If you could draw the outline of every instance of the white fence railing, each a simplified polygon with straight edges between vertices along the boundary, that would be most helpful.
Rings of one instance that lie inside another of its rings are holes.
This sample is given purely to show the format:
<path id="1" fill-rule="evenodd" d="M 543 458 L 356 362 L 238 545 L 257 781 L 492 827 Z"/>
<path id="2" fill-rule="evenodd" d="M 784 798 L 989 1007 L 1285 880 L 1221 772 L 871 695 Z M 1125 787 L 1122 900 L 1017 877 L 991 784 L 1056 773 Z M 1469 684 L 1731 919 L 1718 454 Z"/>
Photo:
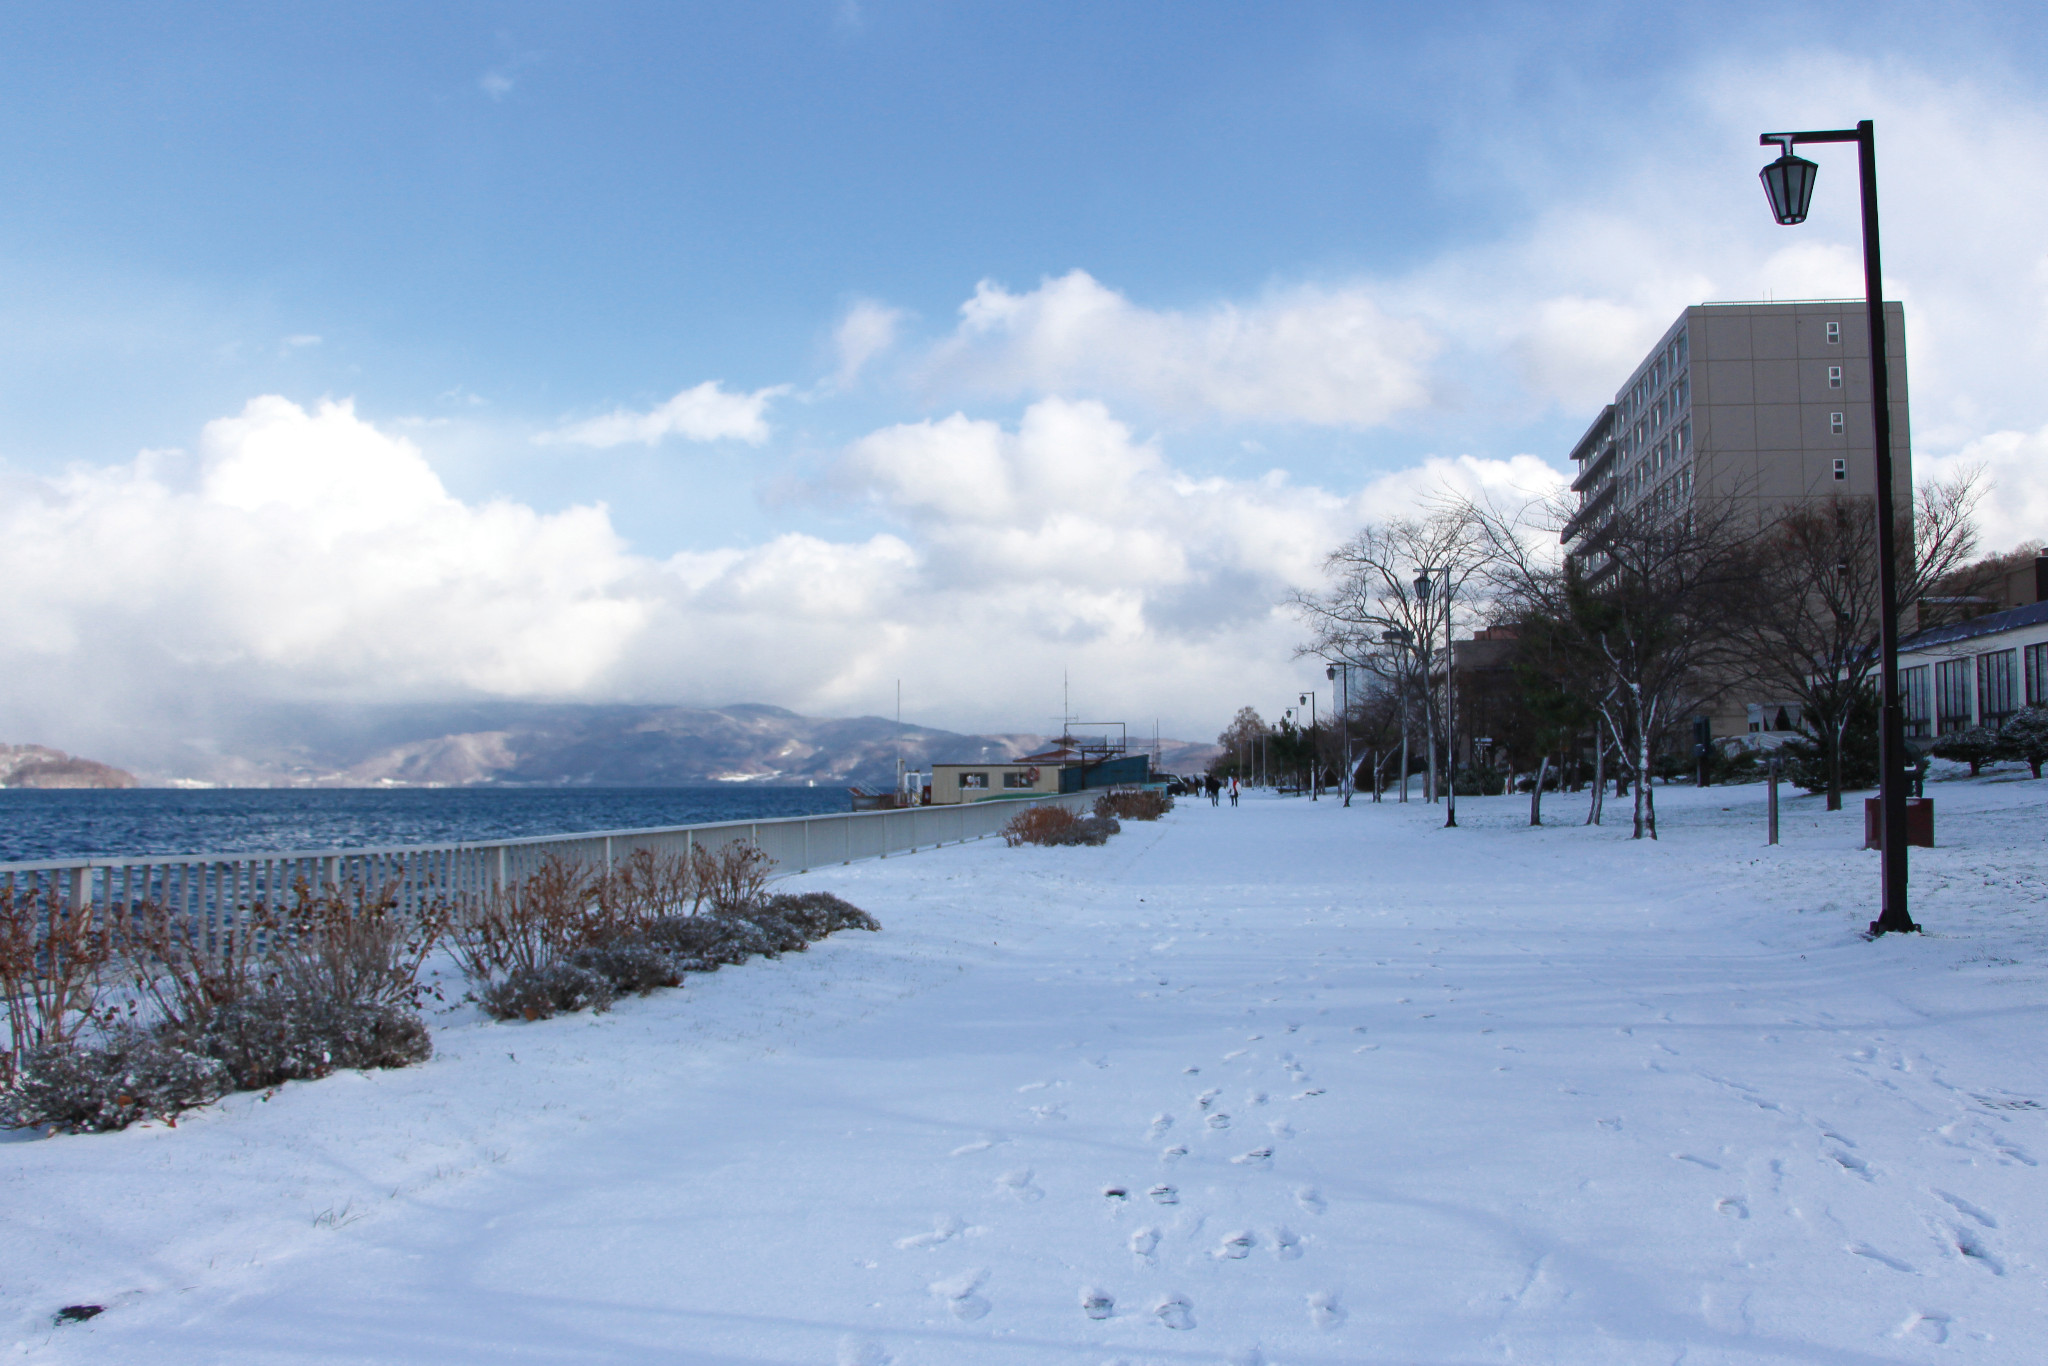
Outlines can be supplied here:
<path id="1" fill-rule="evenodd" d="M 250 906 L 282 904 L 298 884 L 392 889 L 402 912 L 438 899 L 480 895 L 521 881 L 550 856 L 607 869 L 641 848 L 663 857 L 748 840 L 774 860 L 776 876 L 985 837 L 998 832 L 1017 811 L 1039 804 L 1082 809 L 1101 794 L 1090 792 L 951 805 L 394 848 L 58 860 L 0 863 L 0 892 L 40 899 L 52 893 L 72 909 L 90 905 L 120 917 L 140 904 L 160 905 L 216 925 Z"/>

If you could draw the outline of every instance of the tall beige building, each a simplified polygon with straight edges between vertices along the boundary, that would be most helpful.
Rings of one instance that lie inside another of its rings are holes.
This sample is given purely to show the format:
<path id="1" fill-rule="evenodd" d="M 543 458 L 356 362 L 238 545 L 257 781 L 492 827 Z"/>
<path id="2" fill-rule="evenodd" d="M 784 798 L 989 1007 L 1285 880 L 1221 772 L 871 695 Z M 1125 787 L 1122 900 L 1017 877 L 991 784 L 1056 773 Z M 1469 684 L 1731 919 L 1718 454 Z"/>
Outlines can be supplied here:
<path id="1" fill-rule="evenodd" d="M 1842 496 L 1873 498 L 1876 492 L 1870 400 L 1871 360 L 1866 310 L 1862 300 L 1710 304 L 1688 306 L 1630 375 L 1575 447 L 1577 510 L 1561 534 L 1567 551 L 1596 580 L 1605 567 L 1591 535 L 1621 511 L 1642 508 L 1677 510 L 1734 502 L 1766 521 L 1790 505 Z M 1903 310 L 1896 302 L 1884 304 L 1889 361 L 1894 504 L 1901 514 L 1911 507 L 1912 486 Z M 1773 701 L 1730 702 L 1714 719 L 1715 731 L 1777 729 L 1798 714 Z"/>
<path id="2" fill-rule="evenodd" d="M 1711 303 L 1688 307 L 1633 372 L 1573 449 L 1580 506 L 1561 536 L 1571 554 L 1616 512 L 1645 505 L 1677 509 L 1709 500 L 1740 500 L 1765 519 L 1786 503 L 1875 494 L 1868 327 L 1861 300 L 1772 303 Z M 1884 304 L 1890 367 L 1895 506 L 1909 508 L 1912 487 L 1903 311 L 1897 302 Z"/>

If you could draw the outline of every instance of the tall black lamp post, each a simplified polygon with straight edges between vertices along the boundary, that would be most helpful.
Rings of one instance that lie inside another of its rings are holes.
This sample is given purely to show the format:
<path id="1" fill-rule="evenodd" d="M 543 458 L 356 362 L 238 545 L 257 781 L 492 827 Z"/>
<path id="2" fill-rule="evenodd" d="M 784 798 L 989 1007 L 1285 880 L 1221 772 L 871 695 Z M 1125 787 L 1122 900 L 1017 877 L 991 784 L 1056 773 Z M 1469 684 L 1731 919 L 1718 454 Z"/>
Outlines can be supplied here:
<path id="1" fill-rule="evenodd" d="M 1816 163 L 1794 155 L 1792 148 L 1801 143 L 1855 143 L 1858 150 L 1865 285 L 1871 364 L 1871 410 L 1875 453 L 1877 537 L 1880 598 L 1881 718 L 1880 730 L 1881 888 L 1880 915 L 1869 926 L 1870 935 L 1919 930 L 1909 914 L 1904 725 L 1898 674 L 1898 593 L 1887 341 L 1883 309 L 1873 123 L 1864 119 L 1853 129 L 1761 134 L 1760 145 L 1778 145 L 1782 155 L 1760 172 L 1775 220 L 1782 225 L 1798 225 L 1807 216 L 1818 168 Z"/>
<path id="2" fill-rule="evenodd" d="M 1452 585 L 1447 567 L 1422 566 L 1413 585 L 1426 613 L 1433 591 L 1440 589 L 1446 627 L 1445 678 L 1445 720 L 1447 759 L 1447 781 L 1444 789 L 1447 805 L 1446 828 L 1456 828 L 1455 777 L 1457 762 L 1455 730 L 1454 645 L 1451 611 Z"/>
<path id="3" fill-rule="evenodd" d="M 1309 708 L 1311 715 L 1308 732 L 1309 748 L 1309 768 L 1308 783 L 1312 800 L 1319 800 L 1320 770 L 1320 760 L 1316 730 L 1316 694 L 1312 691 L 1300 695 L 1300 701 Z"/>

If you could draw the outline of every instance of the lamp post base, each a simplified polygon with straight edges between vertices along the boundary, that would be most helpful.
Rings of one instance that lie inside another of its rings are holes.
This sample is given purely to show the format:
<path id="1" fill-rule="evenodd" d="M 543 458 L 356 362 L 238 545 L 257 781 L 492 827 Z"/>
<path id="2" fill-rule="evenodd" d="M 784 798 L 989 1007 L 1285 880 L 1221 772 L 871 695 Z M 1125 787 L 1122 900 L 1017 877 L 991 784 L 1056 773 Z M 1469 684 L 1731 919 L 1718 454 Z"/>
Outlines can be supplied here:
<path id="1" fill-rule="evenodd" d="M 1904 919 L 1904 923 L 1896 923 L 1887 925 L 1883 919 L 1870 921 L 1865 938 L 1873 940 L 1886 933 L 1920 933 L 1922 927 L 1908 919 Z"/>

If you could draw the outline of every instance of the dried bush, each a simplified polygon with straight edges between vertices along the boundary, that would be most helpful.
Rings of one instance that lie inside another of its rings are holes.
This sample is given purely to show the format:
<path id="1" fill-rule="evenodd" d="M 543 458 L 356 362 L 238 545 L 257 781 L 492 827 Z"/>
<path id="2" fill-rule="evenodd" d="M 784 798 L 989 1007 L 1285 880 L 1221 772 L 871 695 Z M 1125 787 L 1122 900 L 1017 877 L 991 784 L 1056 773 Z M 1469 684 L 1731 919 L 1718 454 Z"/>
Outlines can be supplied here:
<path id="1" fill-rule="evenodd" d="M 784 919 L 779 915 L 759 905 L 746 910 L 740 918 L 756 926 L 772 946 L 772 951 L 766 956 L 775 957 L 784 952 L 799 952 L 807 949 L 812 937 L 806 934 L 802 928 Z"/>
<path id="2" fill-rule="evenodd" d="M 264 1089 L 289 1081 L 317 1079 L 337 1070 L 403 1067 L 426 1060 L 433 1053 L 430 1035 L 417 1013 L 395 1004 L 297 996 L 273 990 L 220 1006 L 199 1033 L 166 1035 L 172 1043 L 219 1061 L 238 1090 Z"/>
<path id="3" fill-rule="evenodd" d="M 647 927 L 643 936 L 688 971 L 714 971 L 720 964 L 737 965 L 756 955 L 772 956 L 776 951 L 761 929 L 752 922 L 705 914 L 662 918 Z"/>
<path id="4" fill-rule="evenodd" d="M 253 995 L 270 984 L 275 972 L 267 950 L 274 944 L 275 914 L 261 905 L 208 918 L 156 902 L 142 902 L 129 909 L 121 945 L 122 959 L 139 1000 L 153 1004 L 163 1024 L 186 1034 L 199 1031 L 219 1008 Z"/>
<path id="5" fill-rule="evenodd" d="M 485 988 L 478 998 L 484 1011 L 499 1020 L 537 1020 L 589 1008 L 601 1012 L 612 1006 L 617 996 L 603 976 L 590 969 L 559 960 L 539 967 L 513 969 L 504 979 Z"/>
<path id="6" fill-rule="evenodd" d="M 801 894 L 778 894 L 767 899 L 763 908 L 802 930 L 810 938 L 816 941 L 845 928 L 880 931 L 880 925 L 871 915 L 830 892 L 815 891 Z"/>
<path id="7" fill-rule="evenodd" d="M 704 894 L 696 877 L 694 859 L 681 854 L 661 855 L 641 847 L 630 852 L 604 879 L 598 898 L 608 928 L 623 932 L 638 929 L 655 920 L 692 913 L 700 906 Z"/>
<path id="8" fill-rule="evenodd" d="M 586 946 L 575 951 L 567 960 L 570 965 L 592 972 L 603 978 L 616 995 L 644 995 L 658 988 L 682 986 L 684 967 L 649 941 L 635 937 L 622 937 L 605 943 Z"/>
<path id="9" fill-rule="evenodd" d="M 7 1082 L 34 1049 L 68 1044 L 96 1017 L 105 984 L 105 969 L 116 947 L 105 917 L 88 904 L 74 909 L 54 886 L 41 895 L 9 886 L 0 889 L 0 993 L 4 993 L 9 1029 L 9 1051 L 0 1062 L 0 1086 Z"/>
<path id="10" fill-rule="evenodd" d="M 292 904 L 273 918 L 271 978 L 278 990 L 297 998 L 340 1005 L 417 1005 L 420 996 L 419 969 L 448 929 L 449 914 L 445 903 L 430 903 L 410 916 L 399 914 L 396 884 L 371 892 L 360 884 L 315 889 L 303 880 L 296 885 Z"/>
<path id="11" fill-rule="evenodd" d="M 1039 842 L 1049 846 L 1101 845 L 1120 831 L 1120 824 L 1113 816 L 1091 815 L 1076 820 L 1072 824 L 1045 837 Z"/>
<path id="12" fill-rule="evenodd" d="M 549 854 L 528 877 L 470 901 L 455 914 L 448 942 L 460 965 L 472 982 L 487 982 L 502 974 L 533 974 L 551 966 L 592 939 L 592 908 L 597 901 L 601 877 L 583 865 Z"/>
<path id="13" fill-rule="evenodd" d="M 712 913 L 725 916 L 743 914 L 760 901 L 775 862 L 755 844 L 745 840 L 734 840 L 714 851 L 701 847 L 692 850 L 691 859 L 695 890 L 702 899 L 698 904 L 707 905 Z"/>
<path id="14" fill-rule="evenodd" d="M 1167 792 L 1151 790 L 1107 791 L 1097 798 L 1093 808 L 1095 816 L 1121 820 L 1157 821 L 1173 809 L 1173 799 Z"/>
<path id="15" fill-rule="evenodd" d="M 1050 835 L 1070 829 L 1080 818 L 1062 806 L 1033 806 L 1017 813 L 1002 828 L 1001 834 L 1010 848 L 1023 844 L 1043 845 L 1051 842 Z"/>
<path id="16" fill-rule="evenodd" d="M 46 1044 L 28 1052 L 14 1086 L 0 1098 L 0 1124 L 16 1127 L 49 1127 L 75 1133 L 111 1131 L 149 1117 L 168 1119 L 180 1111 L 213 1102 L 233 1088 L 228 1069 L 217 1060 L 139 1029 L 115 1030 L 99 1043 L 87 1047 L 64 1043 Z"/>

